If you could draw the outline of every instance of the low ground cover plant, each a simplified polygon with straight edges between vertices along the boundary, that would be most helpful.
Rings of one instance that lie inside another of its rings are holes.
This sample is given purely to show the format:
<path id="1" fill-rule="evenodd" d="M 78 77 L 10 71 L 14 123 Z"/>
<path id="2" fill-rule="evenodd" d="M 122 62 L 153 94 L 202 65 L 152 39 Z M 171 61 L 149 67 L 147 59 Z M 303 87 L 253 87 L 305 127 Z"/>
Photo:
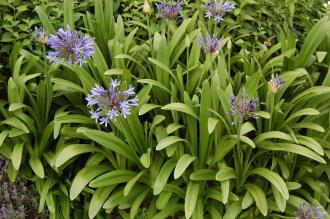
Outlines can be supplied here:
<path id="1" fill-rule="evenodd" d="M 33 29 L 34 43 L 40 47 L 39 53 L 17 44 L 12 47 L 8 65 L 11 73 L 5 83 L 6 93 L 0 103 L 0 154 L 8 160 L 8 178 L 13 182 L 18 175 L 33 182 L 40 196 L 38 207 L 40 213 L 47 207 L 50 218 L 224 218 L 329 218 L 330 203 L 330 138 L 330 84 L 328 51 L 330 47 L 330 21 L 326 14 L 326 7 L 312 2 L 281 1 L 277 6 L 270 1 L 261 2 L 209 0 L 205 1 L 95 1 L 92 8 L 75 21 L 77 3 L 65 0 L 63 4 L 63 23 L 53 24 L 42 5 L 35 8 L 42 24 Z M 271 10 L 266 23 L 260 11 L 264 6 Z M 286 6 L 288 15 L 284 17 L 277 16 Z M 313 9 L 307 8 L 308 4 L 317 6 Z"/>

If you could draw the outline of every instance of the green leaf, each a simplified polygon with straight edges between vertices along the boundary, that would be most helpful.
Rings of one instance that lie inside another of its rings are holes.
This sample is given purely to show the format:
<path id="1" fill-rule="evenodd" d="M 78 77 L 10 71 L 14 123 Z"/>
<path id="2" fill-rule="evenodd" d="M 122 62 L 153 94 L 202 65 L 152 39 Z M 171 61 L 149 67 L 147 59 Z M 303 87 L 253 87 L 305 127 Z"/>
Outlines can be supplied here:
<path id="1" fill-rule="evenodd" d="M 44 169 L 41 161 L 38 157 L 32 156 L 31 156 L 29 160 L 29 163 L 33 171 L 38 177 L 43 179 L 44 177 Z"/>
<path id="2" fill-rule="evenodd" d="M 175 161 L 173 160 L 169 160 L 165 162 L 165 163 L 161 169 L 156 179 L 154 186 L 153 193 L 154 195 L 158 195 L 164 188 L 171 173 L 175 166 Z"/>
<path id="3" fill-rule="evenodd" d="M 208 133 L 211 134 L 212 134 L 215 129 L 217 124 L 218 124 L 219 120 L 214 118 L 208 118 Z"/>
<path id="4" fill-rule="evenodd" d="M 216 174 L 216 180 L 218 181 L 222 181 L 230 179 L 236 178 L 236 174 L 234 169 L 230 167 L 226 166 L 222 166 L 218 172 Z"/>
<path id="5" fill-rule="evenodd" d="M 88 144 L 73 144 L 67 146 L 56 155 L 56 159 L 55 164 L 56 167 L 59 167 L 66 163 L 67 161 L 76 156 L 85 153 L 98 152 L 102 151 L 100 149 L 92 145 Z"/>
<path id="6" fill-rule="evenodd" d="M 196 170 L 190 175 L 190 179 L 193 180 L 202 180 L 200 181 L 209 180 L 215 180 L 216 171 L 211 169 L 198 169 L 200 170 Z"/>
<path id="7" fill-rule="evenodd" d="M 107 173 L 101 175 L 96 178 L 89 183 L 89 186 L 94 188 L 98 188 L 112 185 L 116 185 L 122 183 L 127 182 L 137 175 L 136 174 L 136 173 L 132 171 L 128 170 L 123 170 L 117 169 L 119 170 L 114 170 Z"/>
<path id="8" fill-rule="evenodd" d="M 160 141 L 157 145 L 156 148 L 156 150 L 161 150 L 169 146 L 179 142 L 188 142 L 184 139 L 180 138 L 176 136 L 170 136 L 166 137 L 161 140 Z"/>
<path id="9" fill-rule="evenodd" d="M 142 176 L 146 174 L 146 170 L 143 170 L 127 182 L 126 187 L 125 185 L 123 193 L 125 197 L 126 196 L 131 192 L 131 191 L 133 187 L 136 183 Z"/>
<path id="10" fill-rule="evenodd" d="M 10 117 L 10 118 L 4 120 L 0 123 L 3 124 L 9 125 L 11 126 L 21 130 L 25 133 L 29 133 L 29 131 L 26 125 L 18 119 L 14 117 Z"/>
<path id="11" fill-rule="evenodd" d="M 11 160 L 14 168 L 18 171 L 21 164 L 23 151 L 24 144 L 22 141 L 21 143 L 17 143 L 14 147 L 11 155 Z"/>
<path id="12" fill-rule="evenodd" d="M 243 199 L 242 204 L 242 209 L 247 209 L 250 205 L 251 207 L 251 205 L 254 201 L 250 193 L 248 192 L 250 191 L 246 191 L 246 192 Z"/>
<path id="13" fill-rule="evenodd" d="M 146 189 L 148 190 L 146 190 L 142 192 L 136 197 L 131 206 L 130 213 L 130 218 L 134 218 L 138 212 L 138 211 L 140 208 L 142 203 L 147 196 L 150 191 L 150 190 Z"/>
<path id="14" fill-rule="evenodd" d="M 42 22 L 42 25 L 45 29 L 48 34 L 56 34 L 56 32 L 49 19 L 48 18 L 48 17 L 44 11 L 40 6 L 36 6 L 35 10 L 37 13 L 39 17 L 41 22 Z"/>
<path id="15" fill-rule="evenodd" d="M 9 134 L 9 130 L 5 130 L 1 132 L 0 135 L 0 147 L 1 147 L 4 141 L 8 135 Z"/>
<path id="16" fill-rule="evenodd" d="M 78 128 L 76 132 L 81 133 L 83 134 L 90 139 L 100 144 L 106 148 L 111 150 L 119 154 L 136 163 L 139 163 L 139 158 L 133 148 L 128 145 L 123 141 L 117 137 L 112 133 L 108 133 L 101 131 L 91 129 L 83 128 Z"/>
<path id="17" fill-rule="evenodd" d="M 264 141 L 259 144 L 258 143 L 258 148 L 264 149 L 266 150 L 281 151 L 294 153 L 299 154 L 301 155 L 325 164 L 326 162 L 321 156 L 311 150 L 307 148 L 296 144 L 286 143 L 276 143 L 265 141 Z"/>
<path id="18" fill-rule="evenodd" d="M 312 108 L 304 108 L 306 109 L 298 110 L 300 111 L 294 113 L 287 118 L 284 123 L 285 124 L 289 122 L 291 120 L 297 117 L 304 116 L 318 115 L 320 114 L 319 111 L 316 110 Z"/>
<path id="19" fill-rule="evenodd" d="M 141 164 L 146 168 L 149 168 L 151 161 L 151 148 L 148 148 L 148 151 L 145 153 L 141 155 L 140 160 Z"/>
<path id="20" fill-rule="evenodd" d="M 89 218 L 94 218 L 98 213 L 101 208 L 111 192 L 115 187 L 115 185 L 113 185 L 111 186 L 97 189 L 93 194 L 92 198 L 89 205 L 89 209 L 88 212 Z"/>
<path id="21" fill-rule="evenodd" d="M 80 193 L 88 184 L 92 179 L 101 174 L 105 172 L 110 170 L 110 167 L 107 165 L 97 165 L 93 166 L 87 166 L 80 170 L 75 177 L 71 185 L 70 190 L 70 200 L 74 200 Z"/>
<path id="22" fill-rule="evenodd" d="M 273 186 L 272 187 L 272 191 L 274 195 L 275 200 L 278 207 L 281 212 L 284 212 L 286 207 L 286 201 L 277 189 Z"/>
<path id="23" fill-rule="evenodd" d="M 321 63 L 323 61 L 327 54 L 327 52 L 322 51 L 318 51 L 316 52 L 316 56 L 317 58 L 319 63 Z"/>
<path id="24" fill-rule="evenodd" d="M 262 189 L 258 186 L 257 185 L 248 183 L 249 184 L 245 184 L 245 186 L 244 186 L 252 196 L 256 203 L 256 205 L 264 216 L 266 216 L 268 212 L 268 206 L 265 194 Z"/>
<path id="25" fill-rule="evenodd" d="M 264 111 L 257 111 L 253 113 L 259 117 L 267 119 L 270 119 L 270 114 L 268 112 Z"/>
<path id="26" fill-rule="evenodd" d="M 266 179 L 279 191 L 285 200 L 287 200 L 289 197 L 289 193 L 286 185 L 283 179 L 276 173 L 266 168 L 259 167 L 252 170 L 249 174 L 256 174 Z"/>
<path id="27" fill-rule="evenodd" d="M 171 94 L 171 91 L 165 86 L 160 82 L 156 81 L 152 79 L 140 79 L 138 80 L 137 81 L 137 82 L 142 83 L 149 84 L 153 86 L 155 86 L 159 88 L 160 88 L 165 91 L 169 94 Z"/>
<path id="28" fill-rule="evenodd" d="M 145 104 L 143 105 L 142 105 L 139 111 L 139 116 L 143 115 L 151 110 L 153 110 L 153 109 L 161 107 L 160 105 L 152 104 Z"/>
<path id="29" fill-rule="evenodd" d="M 193 161 L 197 159 L 197 158 L 192 156 L 188 154 L 183 154 L 178 161 L 175 168 L 174 173 L 174 178 L 177 179 L 184 173 L 187 168 Z"/>
<path id="30" fill-rule="evenodd" d="M 194 183 L 190 181 L 188 184 L 186 192 L 185 201 L 185 217 L 188 219 L 192 216 L 193 212 L 194 212 L 198 197 L 200 184 L 198 183 Z"/>
<path id="31" fill-rule="evenodd" d="M 235 201 L 237 202 L 233 202 L 229 205 L 228 206 L 227 210 L 226 208 L 226 213 L 224 214 L 223 219 L 232 219 L 237 218 L 237 217 L 240 213 L 242 210 L 241 201 Z"/>
<path id="32" fill-rule="evenodd" d="M 168 202 L 171 197 L 173 193 L 173 192 L 166 191 L 162 191 L 159 196 L 156 203 L 156 208 L 160 210 L 163 210 L 168 204 Z"/>
<path id="33" fill-rule="evenodd" d="M 277 131 L 271 131 L 269 132 L 263 133 L 258 135 L 254 140 L 255 144 L 257 144 L 257 145 L 261 142 L 267 139 L 271 139 L 275 138 L 276 139 L 280 139 L 289 141 L 293 141 L 293 138 L 289 135 L 283 132 Z"/>
<path id="34" fill-rule="evenodd" d="M 170 110 L 182 112 L 187 114 L 197 119 L 198 119 L 198 117 L 196 113 L 193 109 L 193 108 L 185 104 L 181 103 L 171 103 L 166 105 L 161 108 L 163 110 Z"/>

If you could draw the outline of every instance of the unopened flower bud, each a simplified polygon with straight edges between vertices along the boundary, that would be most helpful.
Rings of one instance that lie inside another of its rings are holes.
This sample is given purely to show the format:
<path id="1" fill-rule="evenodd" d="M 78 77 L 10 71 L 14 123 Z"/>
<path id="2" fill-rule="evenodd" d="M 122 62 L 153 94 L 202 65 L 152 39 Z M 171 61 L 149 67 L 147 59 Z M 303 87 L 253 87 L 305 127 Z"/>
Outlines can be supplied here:
<path id="1" fill-rule="evenodd" d="M 148 1 L 149 0 L 144 0 L 143 11 L 145 14 L 149 14 L 150 12 L 150 5 Z"/>

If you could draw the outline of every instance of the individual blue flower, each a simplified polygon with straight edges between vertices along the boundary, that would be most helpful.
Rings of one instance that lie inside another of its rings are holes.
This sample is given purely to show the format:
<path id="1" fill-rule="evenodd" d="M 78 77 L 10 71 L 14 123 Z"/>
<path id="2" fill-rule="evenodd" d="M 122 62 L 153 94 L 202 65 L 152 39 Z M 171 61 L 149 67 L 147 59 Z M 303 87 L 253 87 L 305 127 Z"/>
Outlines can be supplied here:
<path id="1" fill-rule="evenodd" d="M 282 88 L 284 84 L 284 80 L 280 78 L 279 78 L 277 74 L 276 75 L 272 74 L 270 81 L 268 83 L 268 89 L 271 94 L 275 94 Z"/>
<path id="2" fill-rule="evenodd" d="M 207 53 L 211 53 L 215 54 L 219 53 L 219 52 L 225 44 L 224 42 L 223 44 L 223 37 L 219 38 L 218 39 L 216 34 L 213 34 L 212 38 L 208 33 L 207 33 L 205 38 L 201 36 L 201 37 L 198 38 L 199 43 L 202 49 Z"/>
<path id="3" fill-rule="evenodd" d="M 234 4 L 229 2 L 230 1 L 226 1 L 220 0 L 218 3 L 218 0 L 209 0 L 207 4 L 204 5 L 205 9 L 206 7 L 205 17 L 211 19 L 213 18 L 215 21 L 220 22 L 226 14 L 228 12 L 230 12 L 234 10 L 235 9 L 235 5 Z"/>
<path id="4" fill-rule="evenodd" d="M 177 18 L 179 14 L 182 9 L 182 5 L 181 7 L 182 1 L 177 1 L 176 3 L 172 1 L 168 2 L 165 1 L 165 0 L 161 3 L 156 3 L 156 6 L 159 14 L 162 18 L 171 20 Z"/>
<path id="5" fill-rule="evenodd" d="M 49 45 L 54 51 L 48 51 L 48 57 L 51 62 L 56 63 L 62 62 L 66 62 L 71 65 L 72 64 L 79 64 L 80 66 L 84 63 L 86 59 L 90 58 L 93 54 L 95 50 L 94 45 L 94 38 L 87 36 L 80 36 L 76 30 L 71 30 L 68 25 L 65 31 L 62 27 L 57 31 L 57 35 L 51 35 L 47 41 L 47 45 Z"/>
<path id="6" fill-rule="evenodd" d="M 258 118 L 257 115 L 254 114 L 254 110 L 255 112 L 257 108 L 257 99 L 252 97 L 251 102 L 245 91 L 245 90 L 244 86 L 243 89 L 241 97 L 236 96 L 233 94 L 232 94 L 230 102 L 232 108 L 231 109 L 231 114 L 236 118 L 234 119 L 239 119 L 243 121 L 248 119 L 251 118 L 257 119 Z"/>
<path id="7" fill-rule="evenodd" d="M 95 85 L 92 89 L 90 93 L 86 98 L 87 102 L 87 106 L 90 110 L 91 118 L 96 120 L 101 124 L 107 127 L 108 123 L 112 118 L 115 122 L 119 115 L 121 115 L 125 118 L 132 113 L 130 108 L 133 106 L 137 106 L 138 99 L 135 95 L 134 89 L 130 84 L 127 90 L 123 91 L 120 90 L 120 81 L 115 79 L 110 81 L 110 86 L 108 90 L 99 85 Z"/>
<path id="8" fill-rule="evenodd" d="M 304 202 L 300 204 L 297 214 L 296 219 L 323 219 L 326 214 L 321 206 L 319 207 L 315 207 L 315 204 L 313 203 L 310 204 L 305 201 Z"/>
<path id="9" fill-rule="evenodd" d="M 40 43 L 45 44 L 47 43 L 48 39 L 48 35 L 43 27 L 35 27 L 34 31 L 30 31 L 32 32 L 32 36 L 33 40 L 35 40 Z"/>

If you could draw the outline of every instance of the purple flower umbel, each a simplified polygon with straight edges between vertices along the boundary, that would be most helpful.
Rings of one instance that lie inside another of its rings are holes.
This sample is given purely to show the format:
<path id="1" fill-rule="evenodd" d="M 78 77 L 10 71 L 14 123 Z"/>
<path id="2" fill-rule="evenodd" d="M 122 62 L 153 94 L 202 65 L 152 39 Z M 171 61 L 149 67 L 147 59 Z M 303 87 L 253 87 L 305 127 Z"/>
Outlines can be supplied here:
<path id="1" fill-rule="evenodd" d="M 37 28 L 39 27 L 35 27 L 34 31 L 30 31 L 32 32 L 32 36 L 33 40 L 35 40 L 39 42 L 39 43 L 46 44 L 48 40 L 48 36 L 44 28 L 43 27 Z"/>
<path id="2" fill-rule="evenodd" d="M 110 89 L 105 89 L 99 85 L 95 85 L 95 87 L 91 90 L 90 94 L 86 98 L 87 102 L 88 100 L 87 106 L 90 110 L 91 118 L 97 120 L 100 124 L 104 124 L 107 127 L 109 120 L 113 119 L 115 122 L 120 113 L 125 119 L 130 113 L 131 115 L 130 108 L 132 106 L 137 106 L 138 99 L 135 95 L 134 89 L 130 84 L 128 90 L 124 91 L 120 91 L 119 87 L 121 82 L 115 79 L 110 81 Z"/>
<path id="3" fill-rule="evenodd" d="M 162 18 L 171 20 L 172 19 L 176 19 L 179 14 L 179 13 L 182 9 L 182 5 L 181 7 L 182 1 L 177 1 L 176 3 L 172 1 L 173 2 L 167 2 L 164 0 L 164 2 L 160 3 L 156 3 L 156 6 L 159 14 Z"/>
<path id="4" fill-rule="evenodd" d="M 215 53 L 215 54 L 219 52 L 219 51 L 224 45 L 223 41 L 223 37 L 219 38 L 218 39 L 215 33 L 212 37 L 207 33 L 205 38 L 201 37 L 199 37 L 199 43 L 202 49 L 207 53 Z"/>
<path id="5" fill-rule="evenodd" d="M 253 118 L 257 119 L 258 117 L 252 112 L 256 111 L 257 107 L 257 100 L 256 98 L 252 98 L 252 99 L 250 102 L 243 86 L 243 89 L 242 94 L 240 98 L 239 97 L 232 94 L 230 102 L 232 109 L 231 107 L 231 112 L 235 119 L 238 118 L 244 121 L 245 120 L 247 120 L 252 117 Z"/>
<path id="6" fill-rule="evenodd" d="M 304 201 L 304 202 L 300 204 L 297 214 L 296 219 L 323 219 L 326 214 L 323 210 L 321 206 L 319 207 L 315 207 L 315 204 L 313 203 L 310 204 Z"/>
<path id="7" fill-rule="evenodd" d="M 57 35 L 51 35 L 47 41 L 47 45 L 49 45 L 54 51 L 48 51 L 48 57 L 51 62 L 56 63 L 65 61 L 69 64 L 78 64 L 82 65 L 85 61 L 85 59 L 90 58 L 93 54 L 95 50 L 94 45 L 94 38 L 86 36 L 80 36 L 76 30 L 71 30 L 68 25 L 65 31 L 62 27 L 57 31 Z"/>
<path id="8" fill-rule="evenodd" d="M 277 74 L 276 73 L 275 77 L 273 73 L 270 80 L 268 83 L 268 89 L 271 94 L 275 94 L 282 88 L 284 84 L 284 80 L 280 78 L 279 78 Z"/>
<path id="9" fill-rule="evenodd" d="M 230 12 L 234 10 L 235 9 L 235 5 L 226 0 L 225 3 L 223 0 L 217 1 L 219 0 L 209 0 L 207 4 L 204 7 L 206 8 L 205 17 L 211 19 L 212 17 L 215 21 L 219 22 L 224 19 L 223 18 L 227 12 Z"/>

